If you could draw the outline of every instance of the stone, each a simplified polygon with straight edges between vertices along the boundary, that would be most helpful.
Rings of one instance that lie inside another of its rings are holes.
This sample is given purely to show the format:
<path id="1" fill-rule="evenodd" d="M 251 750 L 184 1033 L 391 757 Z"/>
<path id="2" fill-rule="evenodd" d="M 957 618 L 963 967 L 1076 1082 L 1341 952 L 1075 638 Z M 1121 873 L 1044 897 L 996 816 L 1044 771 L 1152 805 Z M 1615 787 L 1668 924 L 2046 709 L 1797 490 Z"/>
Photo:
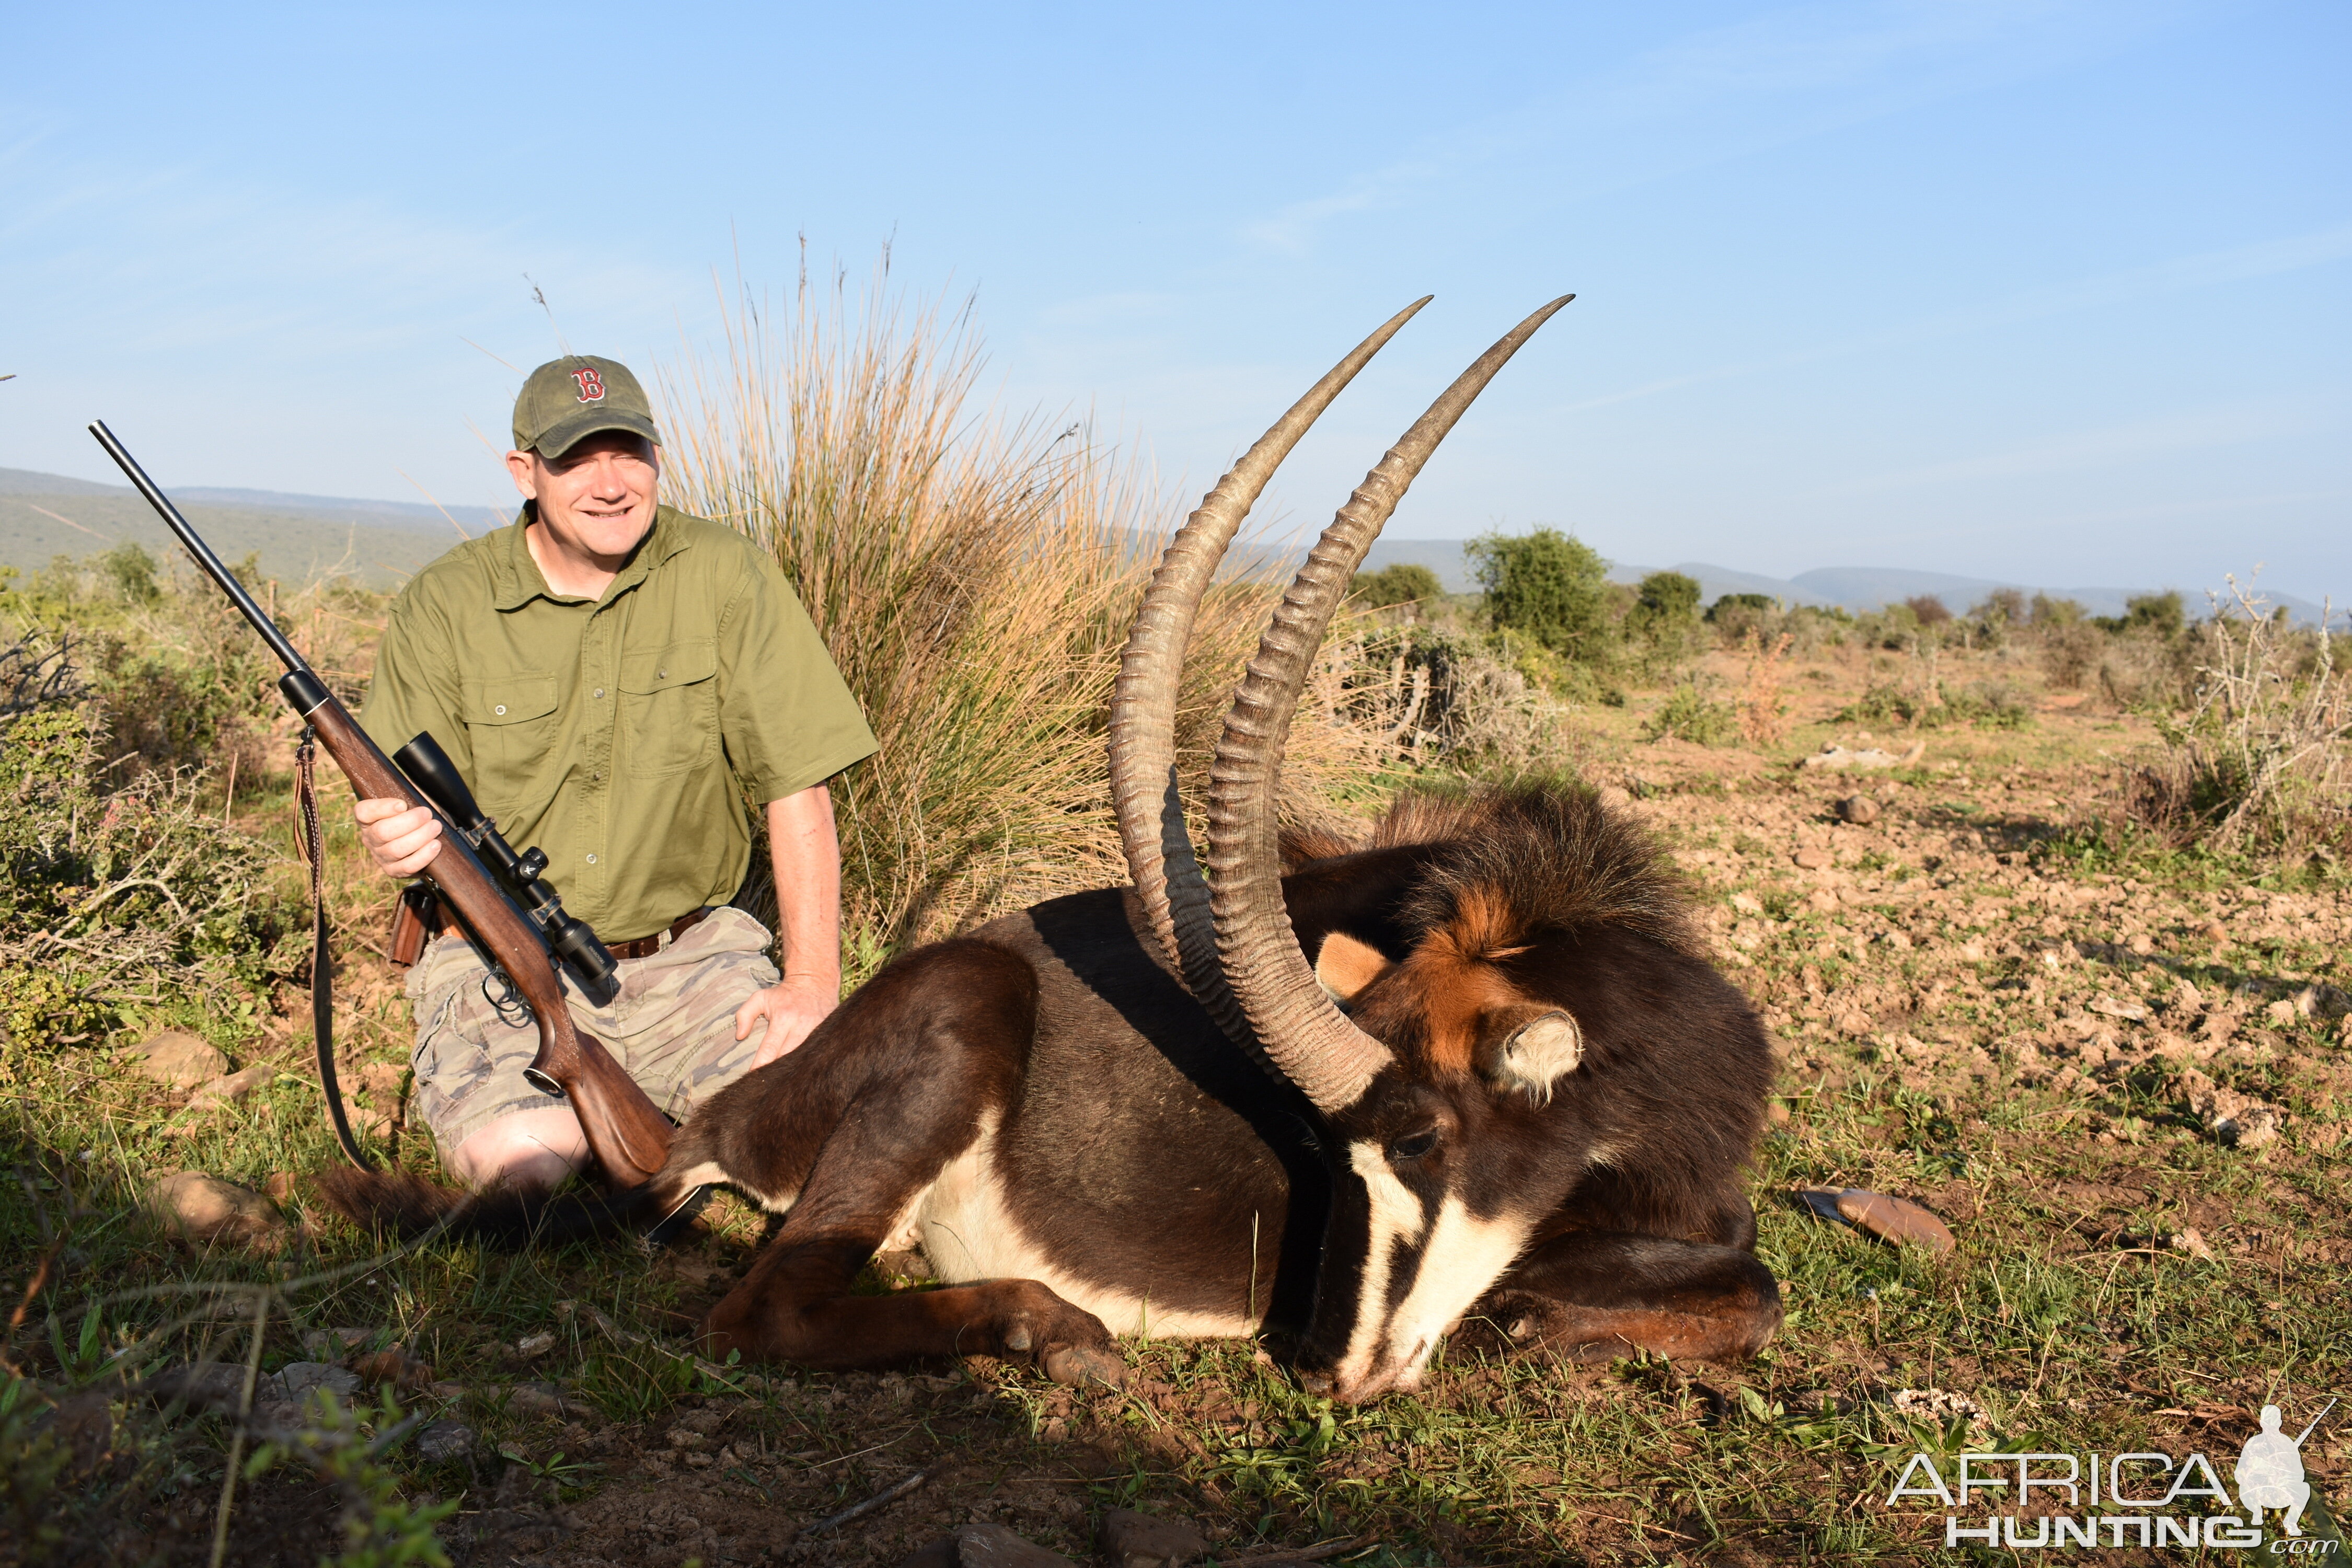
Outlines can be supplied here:
<path id="1" fill-rule="evenodd" d="M 898 1568 L 960 1568 L 957 1539 L 952 1536 L 945 1536 L 928 1543 L 899 1560 Z"/>
<path id="2" fill-rule="evenodd" d="M 160 1403 L 182 1402 L 189 1410 L 217 1413 L 235 1412 L 241 1400 L 247 1367 L 237 1363 L 201 1363 L 164 1370 L 148 1380 L 141 1387 Z"/>
<path id="3" fill-rule="evenodd" d="M 1838 815 L 1845 822 L 1859 826 L 1866 826 L 1875 821 L 1880 814 L 1880 806 L 1873 797 L 1865 794 L 1858 794 L 1841 800 L 1837 806 Z"/>
<path id="4" fill-rule="evenodd" d="M 1826 745 L 1822 752 L 1803 759 L 1801 767 L 1834 771 L 1878 770 L 1900 766 L 1915 766 L 1923 759 L 1925 748 L 1922 742 L 1899 755 L 1876 748 L 1855 750 L 1834 744 Z"/>
<path id="5" fill-rule="evenodd" d="M 1943 1222 L 1924 1207 L 1909 1201 L 1862 1189 L 1803 1189 L 1797 1195 L 1817 1217 L 1846 1225 L 1892 1243 L 1915 1242 L 1941 1256 L 1955 1250 L 1956 1241 Z"/>
<path id="6" fill-rule="evenodd" d="M 956 1534 L 957 1561 L 961 1568 L 1077 1568 L 1069 1558 L 1031 1542 L 1002 1524 L 981 1522 L 964 1525 Z"/>
<path id="7" fill-rule="evenodd" d="M 2226 1146 L 2251 1152 L 2276 1140 L 2286 1116 L 2280 1108 L 2221 1087 L 2202 1087 L 2192 1089 L 2189 1106 L 2217 1142 Z"/>
<path id="8" fill-rule="evenodd" d="M 2167 1249 L 2185 1253 L 2197 1258 L 2210 1260 L 2213 1256 L 2211 1249 L 2200 1232 L 2192 1227 L 2167 1235 L 2163 1239 L 2163 1245 Z"/>
<path id="9" fill-rule="evenodd" d="M 1832 858 L 1827 850 L 1816 846 L 1804 846 L 1794 852 L 1793 861 L 1801 868 L 1816 870 L 1827 868 L 1832 863 Z"/>
<path id="10" fill-rule="evenodd" d="M 197 1089 L 185 1109 L 190 1111 L 199 1111 L 238 1100 L 268 1085 L 275 1077 L 276 1068 L 264 1064 L 255 1064 L 235 1073 L 213 1079 Z"/>
<path id="11" fill-rule="evenodd" d="M 1948 1226 L 1932 1213 L 1916 1203 L 1885 1194 L 1851 1188 L 1840 1194 L 1834 1206 L 1841 1216 L 1861 1229 L 1893 1243 L 1916 1242 L 1939 1256 L 1954 1251 L 1957 1243 Z"/>
<path id="12" fill-rule="evenodd" d="M 1732 907 L 1740 912 L 1752 915 L 1764 913 L 1764 905 L 1753 893 L 1744 890 L 1734 892 L 1729 901 Z"/>
<path id="13" fill-rule="evenodd" d="M 367 1345 L 376 1335 L 376 1331 L 353 1327 L 340 1327 L 308 1331 L 300 1337 L 304 1349 L 314 1360 L 341 1362 Z"/>
<path id="14" fill-rule="evenodd" d="M 556 1342 L 554 1332 L 542 1331 L 523 1337 L 518 1341 L 516 1350 L 524 1358 L 534 1358 L 552 1349 Z"/>
<path id="15" fill-rule="evenodd" d="M 262 1194 L 200 1173 L 178 1172 L 158 1177 L 145 1191 L 145 1206 L 157 1224 L 177 1238 L 191 1245 L 236 1247 L 272 1252 L 284 1245 L 291 1229 Z"/>
<path id="16" fill-rule="evenodd" d="M 394 1344 L 384 1349 L 358 1356 L 349 1363 L 363 1384 L 371 1388 L 389 1384 L 404 1392 L 415 1392 L 429 1389 L 434 1381 L 433 1367 L 410 1354 L 403 1345 Z"/>
<path id="17" fill-rule="evenodd" d="M 1187 1521 L 1115 1508 L 1105 1510 L 1098 1526 L 1097 1546 L 1114 1568 L 1182 1568 L 1208 1552 L 1208 1542 L 1200 1531 Z"/>
<path id="18" fill-rule="evenodd" d="M 416 1445 L 419 1457 L 430 1463 L 466 1458 L 476 1447 L 476 1433 L 463 1422 L 445 1419 L 427 1424 L 417 1433 Z"/>
<path id="19" fill-rule="evenodd" d="M 2219 944 L 2227 943 L 2230 938 L 2226 926 L 2218 921 L 2207 921 L 2197 930 L 2197 933 L 2205 940 Z"/>
<path id="20" fill-rule="evenodd" d="M 532 1383 L 517 1385 L 511 1392 L 506 1406 L 509 1413 L 529 1418 L 559 1417 L 577 1408 L 567 1401 L 560 1386 L 552 1383 Z"/>
<path id="21" fill-rule="evenodd" d="M 297 1362 L 281 1368 L 273 1380 L 287 1399 L 298 1405 L 306 1403 L 319 1391 L 330 1392 L 340 1404 L 349 1407 L 362 1384 L 359 1374 L 346 1368 L 322 1362 Z"/>
<path id="22" fill-rule="evenodd" d="M 134 1072 L 146 1079 L 178 1089 L 191 1089 L 228 1073 L 228 1060 L 223 1053 L 187 1030 L 164 1030 L 131 1049 Z"/>
<path id="23" fill-rule="evenodd" d="M 2090 1004 L 2090 1011 L 2108 1016 L 2131 1021 L 2145 1021 L 2148 1016 L 2148 1010 L 2145 1005 L 2136 1000 L 2117 1000 L 2103 996 Z"/>
<path id="24" fill-rule="evenodd" d="M 1931 1424 L 1940 1429 L 1956 1418 L 1965 1421 L 1971 1432 L 1980 1431 L 1989 1426 L 1988 1413 L 1976 1400 L 1958 1393 L 1934 1388 L 1896 1390 L 1888 1401 L 1898 1414 Z"/>

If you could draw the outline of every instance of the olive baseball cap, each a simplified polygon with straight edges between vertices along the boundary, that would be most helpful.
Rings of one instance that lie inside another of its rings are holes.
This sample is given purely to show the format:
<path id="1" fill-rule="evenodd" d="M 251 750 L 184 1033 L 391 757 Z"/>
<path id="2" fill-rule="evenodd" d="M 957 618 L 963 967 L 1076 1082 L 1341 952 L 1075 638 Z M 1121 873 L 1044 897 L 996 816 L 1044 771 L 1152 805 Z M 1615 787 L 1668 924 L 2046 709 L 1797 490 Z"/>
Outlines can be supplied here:
<path id="1" fill-rule="evenodd" d="M 661 445 L 647 399 L 637 379 L 623 363 L 604 357 L 572 355 L 544 363 L 530 374 L 517 400 L 513 418 L 513 442 L 517 451 L 537 450 L 543 459 L 555 459 L 587 435 L 607 430 L 627 431 Z"/>

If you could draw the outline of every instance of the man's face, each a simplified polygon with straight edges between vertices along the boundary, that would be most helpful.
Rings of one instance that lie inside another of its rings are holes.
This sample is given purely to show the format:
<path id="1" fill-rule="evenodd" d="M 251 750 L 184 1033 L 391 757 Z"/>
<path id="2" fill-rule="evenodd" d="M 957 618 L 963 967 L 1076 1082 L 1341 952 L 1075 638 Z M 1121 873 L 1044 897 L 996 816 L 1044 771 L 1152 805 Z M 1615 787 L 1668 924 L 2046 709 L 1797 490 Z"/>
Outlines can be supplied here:
<path id="1" fill-rule="evenodd" d="M 509 452 L 507 460 L 520 492 L 537 503 L 537 517 L 559 547 L 612 570 L 637 546 L 655 521 L 658 475 L 658 449 L 640 437 L 624 431 L 605 431 L 584 437 L 552 462 L 534 452 Z"/>

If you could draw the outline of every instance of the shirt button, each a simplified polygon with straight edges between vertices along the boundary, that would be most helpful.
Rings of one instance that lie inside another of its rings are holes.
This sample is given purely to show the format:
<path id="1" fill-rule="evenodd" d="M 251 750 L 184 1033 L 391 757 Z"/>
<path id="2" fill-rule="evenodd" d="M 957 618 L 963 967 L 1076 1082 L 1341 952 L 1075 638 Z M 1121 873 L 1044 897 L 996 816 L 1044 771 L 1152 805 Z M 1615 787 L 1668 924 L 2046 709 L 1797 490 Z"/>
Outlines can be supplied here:
<path id="1" fill-rule="evenodd" d="M 590 853 L 585 857 L 587 864 L 594 865 L 597 861 L 597 856 L 593 853 Z"/>
<path id="2" fill-rule="evenodd" d="M 664 668 L 656 670 L 656 679 L 666 679 L 667 671 Z"/>
<path id="3" fill-rule="evenodd" d="M 596 699 L 601 700 L 604 695 L 604 691 L 603 688 L 595 689 L 593 695 Z"/>
<path id="4" fill-rule="evenodd" d="M 505 705 L 497 705 L 494 709 L 494 714 L 498 716 L 503 716 L 507 713 L 507 709 Z"/>

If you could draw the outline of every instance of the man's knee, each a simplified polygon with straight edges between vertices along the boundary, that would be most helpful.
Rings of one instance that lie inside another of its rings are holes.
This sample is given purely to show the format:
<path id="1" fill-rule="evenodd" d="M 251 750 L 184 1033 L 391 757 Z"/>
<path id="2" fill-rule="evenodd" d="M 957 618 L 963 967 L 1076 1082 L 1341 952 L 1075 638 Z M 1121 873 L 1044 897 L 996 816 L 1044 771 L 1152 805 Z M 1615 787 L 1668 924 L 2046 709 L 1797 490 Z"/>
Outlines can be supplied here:
<path id="1" fill-rule="evenodd" d="M 517 1111 L 496 1118 L 474 1131 L 445 1157 L 458 1180 L 476 1189 L 500 1183 L 518 1187 L 551 1188 L 584 1166 L 590 1157 L 587 1142 L 576 1117 L 567 1106 Z"/>

